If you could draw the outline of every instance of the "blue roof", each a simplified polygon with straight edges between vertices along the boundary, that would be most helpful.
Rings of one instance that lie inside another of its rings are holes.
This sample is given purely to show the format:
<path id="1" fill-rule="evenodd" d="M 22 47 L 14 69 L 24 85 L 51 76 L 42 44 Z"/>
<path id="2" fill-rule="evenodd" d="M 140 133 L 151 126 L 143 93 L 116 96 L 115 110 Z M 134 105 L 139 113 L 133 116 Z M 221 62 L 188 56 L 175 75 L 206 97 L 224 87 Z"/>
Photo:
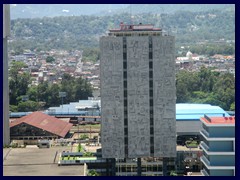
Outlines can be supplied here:
<path id="1" fill-rule="evenodd" d="M 209 116 L 227 116 L 225 117 L 231 116 L 221 108 L 218 106 L 213 106 L 209 104 L 176 104 L 176 119 L 177 121 L 186 120 L 199 120 L 201 116 L 202 118 L 204 115 L 205 114 Z"/>

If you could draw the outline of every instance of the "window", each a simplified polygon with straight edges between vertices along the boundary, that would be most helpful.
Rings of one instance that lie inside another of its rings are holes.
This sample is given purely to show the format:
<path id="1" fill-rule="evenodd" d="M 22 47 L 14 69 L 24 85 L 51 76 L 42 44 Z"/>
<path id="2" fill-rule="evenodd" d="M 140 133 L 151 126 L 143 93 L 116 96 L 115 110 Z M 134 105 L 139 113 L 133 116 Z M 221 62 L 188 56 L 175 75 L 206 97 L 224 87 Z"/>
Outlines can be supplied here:
<path id="1" fill-rule="evenodd" d="M 123 62 L 123 69 L 127 69 L 127 62 Z"/>
<path id="2" fill-rule="evenodd" d="M 153 62 L 151 60 L 149 63 L 149 69 L 152 69 L 153 67 Z"/>
<path id="3" fill-rule="evenodd" d="M 153 78 L 153 72 L 151 71 L 149 71 L 149 78 Z"/>
<path id="4" fill-rule="evenodd" d="M 128 126 L 126 125 L 128 124 L 128 120 L 126 116 L 124 119 L 124 125 Z M 126 128 L 125 126 L 124 130 L 128 131 L 127 130 L 127 127 Z"/>
<path id="5" fill-rule="evenodd" d="M 127 90 L 124 90 L 124 98 L 127 98 Z"/>
<path id="6" fill-rule="evenodd" d="M 153 99 L 150 99 L 150 106 L 153 106 Z"/>
<path id="7" fill-rule="evenodd" d="M 151 88 L 150 91 L 149 89 L 150 97 L 153 97 L 153 90 Z"/>
<path id="8" fill-rule="evenodd" d="M 154 130 L 152 126 L 150 129 L 150 134 L 153 135 L 154 134 Z M 154 144 L 153 143 L 153 137 L 150 137 L 150 143 Z"/>
<path id="9" fill-rule="evenodd" d="M 124 80 L 124 88 L 127 88 L 127 82 L 128 81 Z"/>
<path id="10" fill-rule="evenodd" d="M 128 72 L 124 71 L 124 76 L 123 74 L 124 79 L 127 79 L 127 73 Z"/>
<path id="11" fill-rule="evenodd" d="M 153 81 L 151 79 L 149 82 L 149 87 L 152 88 L 153 88 Z"/>
<path id="12" fill-rule="evenodd" d="M 123 60 L 126 60 L 127 58 L 127 53 L 125 52 L 123 52 Z M 123 50 L 126 51 L 126 49 Z"/>

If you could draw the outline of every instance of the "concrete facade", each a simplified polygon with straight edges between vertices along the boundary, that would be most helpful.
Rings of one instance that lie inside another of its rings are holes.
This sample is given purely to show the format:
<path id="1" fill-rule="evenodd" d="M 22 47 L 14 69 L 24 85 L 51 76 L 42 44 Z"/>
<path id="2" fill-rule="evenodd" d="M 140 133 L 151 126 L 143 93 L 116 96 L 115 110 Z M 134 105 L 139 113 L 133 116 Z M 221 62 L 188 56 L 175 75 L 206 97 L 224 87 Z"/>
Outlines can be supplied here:
<path id="1" fill-rule="evenodd" d="M 10 138 L 9 119 L 9 94 L 8 75 L 8 56 L 7 43 L 7 39 L 10 35 L 10 5 L 8 4 L 3 4 L 3 145 L 8 145 L 10 142 Z"/>
<path id="2" fill-rule="evenodd" d="M 174 52 L 175 40 L 173 36 L 151 35 L 146 30 L 145 35 L 141 36 L 139 32 L 134 32 L 130 36 L 124 33 L 120 36 L 108 36 L 100 38 L 101 62 L 101 98 L 102 120 L 101 138 L 102 142 L 102 154 L 104 158 L 134 158 L 154 156 L 155 157 L 176 157 L 176 139 L 175 102 L 176 98 L 175 87 L 175 67 Z"/>

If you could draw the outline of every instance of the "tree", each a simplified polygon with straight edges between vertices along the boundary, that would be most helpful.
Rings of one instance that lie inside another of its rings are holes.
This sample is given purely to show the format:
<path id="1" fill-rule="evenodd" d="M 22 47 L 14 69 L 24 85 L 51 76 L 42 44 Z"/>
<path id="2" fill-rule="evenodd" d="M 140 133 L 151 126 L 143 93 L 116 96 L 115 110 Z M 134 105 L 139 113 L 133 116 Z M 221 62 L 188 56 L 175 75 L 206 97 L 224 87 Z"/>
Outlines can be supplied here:
<path id="1" fill-rule="evenodd" d="M 198 73 L 185 71 L 181 71 L 176 75 L 176 81 L 177 103 L 205 103 L 219 106 L 225 110 L 235 109 L 235 79 L 233 75 L 229 73 L 220 75 L 220 73 L 213 72 L 209 69 L 202 67 Z"/>
<path id="2" fill-rule="evenodd" d="M 20 102 L 18 105 L 18 111 L 21 112 L 26 112 L 37 111 L 39 107 L 39 103 L 38 102 L 30 101 L 26 101 L 24 102 Z"/>
<path id="3" fill-rule="evenodd" d="M 23 72 L 22 69 L 24 67 L 27 65 L 21 62 L 17 62 L 13 61 L 11 65 L 12 65 L 9 71 L 9 87 L 10 95 L 10 105 L 17 105 L 19 101 L 17 100 L 19 96 L 26 95 L 30 81 L 30 74 L 27 72 Z"/>
<path id="4" fill-rule="evenodd" d="M 214 85 L 213 90 L 217 95 L 219 100 L 222 102 L 221 107 L 225 110 L 230 110 L 233 103 L 235 103 L 235 79 L 233 75 L 229 73 L 227 73 L 220 76 L 217 81 Z"/>
<path id="5" fill-rule="evenodd" d="M 47 56 L 46 61 L 47 63 L 51 63 L 55 61 L 55 59 L 51 56 Z"/>
<path id="6" fill-rule="evenodd" d="M 48 89 L 48 96 L 46 105 L 47 107 L 52 106 L 59 106 L 61 103 L 61 97 L 60 99 L 59 94 L 60 88 L 58 84 L 53 84 L 49 86 Z"/>
<path id="7" fill-rule="evenodd" d="M 233 102 L 230 107 L 230 109 L 231 111 L 235 111 L 235 102 Z"/>

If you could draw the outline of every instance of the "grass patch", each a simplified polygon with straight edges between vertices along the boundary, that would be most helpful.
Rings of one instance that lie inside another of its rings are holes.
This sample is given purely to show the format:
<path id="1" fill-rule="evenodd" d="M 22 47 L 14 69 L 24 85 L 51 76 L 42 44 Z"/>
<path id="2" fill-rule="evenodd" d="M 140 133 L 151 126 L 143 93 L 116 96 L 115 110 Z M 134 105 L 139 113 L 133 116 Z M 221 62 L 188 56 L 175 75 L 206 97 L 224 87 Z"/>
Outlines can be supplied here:
<path id="1" fill-rule="evenodd" d="M 185 142 L 186 146 L 186 147 L 191 148 L 197 148 L 199 144 L 198 145 L 197 141 L 192 140 L 194 141 L 187 141 Z"/>

